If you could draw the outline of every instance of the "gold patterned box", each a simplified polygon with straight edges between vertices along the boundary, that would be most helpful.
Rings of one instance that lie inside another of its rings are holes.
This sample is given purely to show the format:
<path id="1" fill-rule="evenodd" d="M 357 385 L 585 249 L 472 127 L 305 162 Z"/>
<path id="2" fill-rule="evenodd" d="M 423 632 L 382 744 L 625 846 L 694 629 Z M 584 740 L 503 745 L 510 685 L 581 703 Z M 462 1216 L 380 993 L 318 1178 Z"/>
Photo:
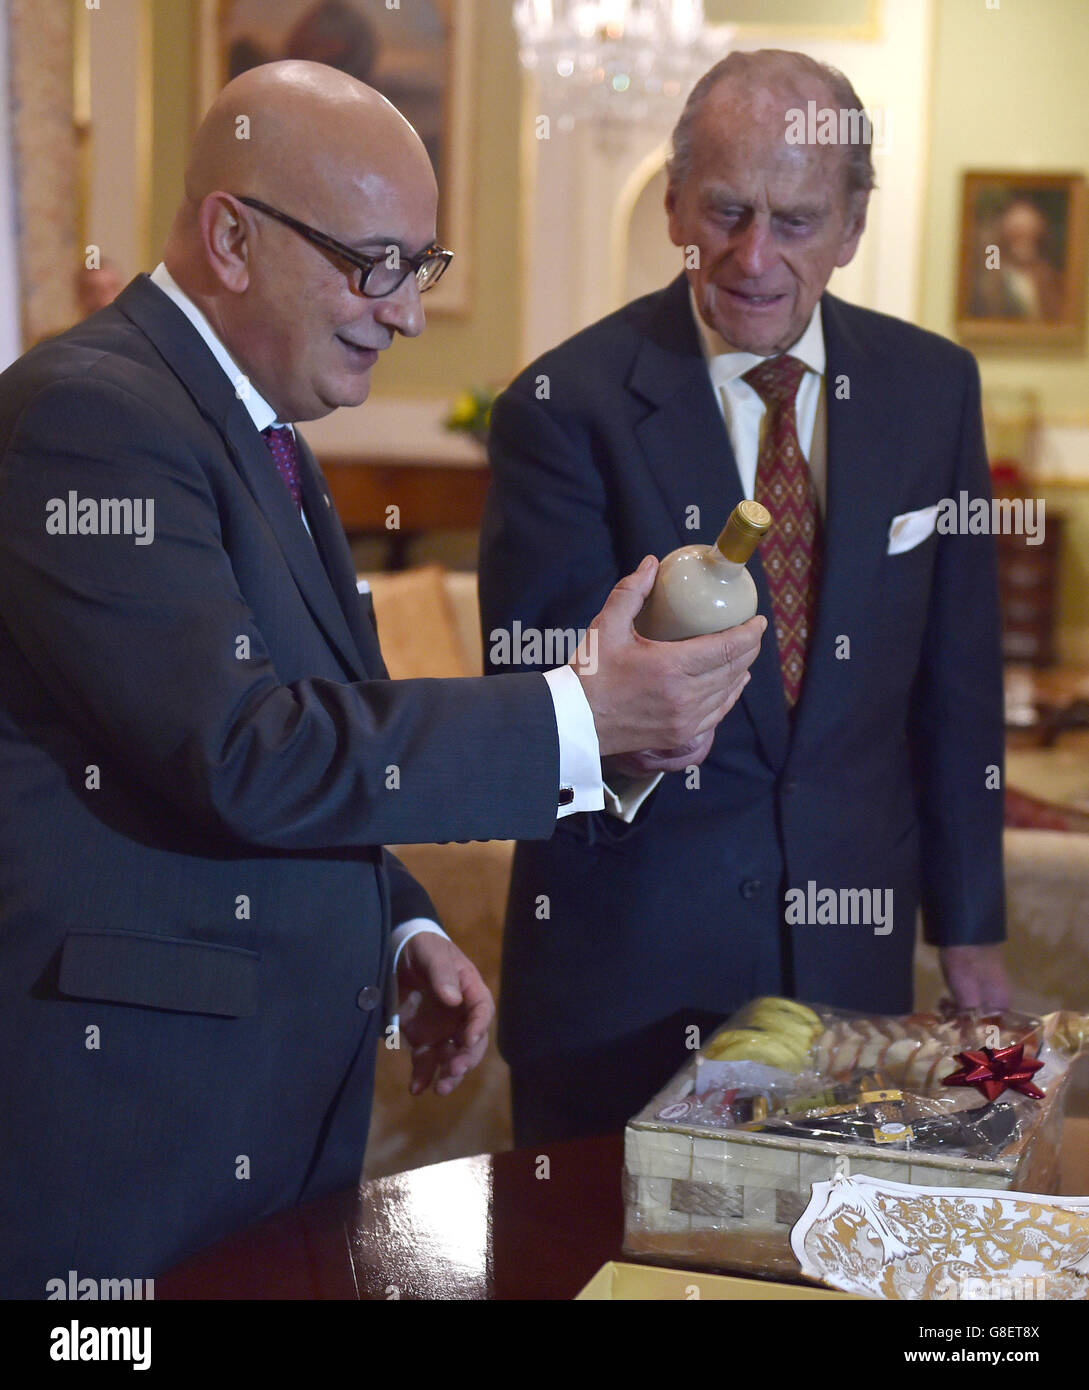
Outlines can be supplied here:
<path id="1" fill-rule="evenodd" d="M 803 1277 L 790 1243 L 790 1231 L 808 1206 L 814 1183 L 830 1182 L 839 1176 L 867 1176 L 881 1181 L 935 1188 L 1012 1189 L 1040 1193 L 1055 1193 L 1059 1179 L 1058 1164 L 1066 1070 L 1062 1064 L 1039 1074 L 1047 1083 L 1043 1099 L 1006 1095 L 1002 1105 L 1016 1113 L 1016 1131 L 992 1158 L 969 1157 L 916 1144 L 811 1138 L 805 1133 L 773 1133 L 701 1123 L 691 1117 L 703 1054 L 697 1054 L 626 1127 L 623 1190 L 625 1213 L 624 1252 L 679 1265 L 734 1270 L 768 1276 Z M 957 1096 L 962 1104 L 988 1105 L 975 1091 Z M 934 1064 L 945 1076 L 950 1067 Z M 946 1087 L 941 1099 L 956 1094 Z"/>

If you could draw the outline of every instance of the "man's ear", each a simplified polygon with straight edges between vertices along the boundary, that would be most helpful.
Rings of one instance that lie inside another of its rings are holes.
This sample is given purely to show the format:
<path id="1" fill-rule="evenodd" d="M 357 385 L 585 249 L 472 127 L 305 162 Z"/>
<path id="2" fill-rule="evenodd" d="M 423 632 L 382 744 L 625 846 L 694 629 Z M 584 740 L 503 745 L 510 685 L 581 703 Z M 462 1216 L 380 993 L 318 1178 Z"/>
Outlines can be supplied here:
<path id="1" fill-rule="evenodd" d="M 225 288 L 236 293 L 244 292 L 248 286 L 249 278 L 247 229 L 240 206 L 232 196 L 221 192 L 214 192 L 207 195 L 201 203 L 198 216 L 201 238 L 209 268 Z"/>
<path id="2" fill-rule="evenodd" d="M 849 195 L 847 223 L 835 264 L 839 268 L 846 266 L 853 258 L 857 250 L 860 239 L 865 229 L 869 194 L 865 191 L 859 191 Z"/>
<path id="3" fill-rule="evenodd" d="M 668 221 L 668 232 L 672 243 L 679 246 L 684 244 L 685 239 L 680 232 L 678 213 L 678 194 L 676 186 L 671 182 L 667 186 L 664 199 L 664 204 Z"/>

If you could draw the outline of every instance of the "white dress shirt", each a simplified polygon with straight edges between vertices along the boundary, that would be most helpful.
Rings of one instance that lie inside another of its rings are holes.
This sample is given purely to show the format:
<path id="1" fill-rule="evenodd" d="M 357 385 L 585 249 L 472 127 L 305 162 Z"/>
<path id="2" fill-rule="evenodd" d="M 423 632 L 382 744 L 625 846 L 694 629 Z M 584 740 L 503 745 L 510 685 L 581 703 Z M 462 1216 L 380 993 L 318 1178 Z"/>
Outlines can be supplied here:
<path id="1" fill-rule="evenodd" d="M 735 349 L 703 321 L 690 288 L 689 301 L 711 382 L 723 417 L 739 473 L 744 497 L 754 499 L 758 458 L 766 406 L 754 388 L 742 380 L 743 375 L 767 358 Z M 799 385 L 795 403 L 797 433 L 801 449 L 809 465 L 822 516 L 826 505 L 826 455 L 823 438 L 818 449 L 813 447 L 826 362 L 820 304 L 819 300 L 803 333 L 788 351 L 808 368 Z M 660 773 L 641 779 L 616 779 L 605 788 L 606 809 L 628 824 L 664 775 Z"/>
<path id="2" fill-rule="evenodd" d="M 765 404 L 754 388 L 741 379 L 746 372 L 767 359 L 755 354 L 736 350 L 702 320 L 690 290 L 690 303 L 712 384 L 722 412 L 740 476 L 744 497 L 753 500 L 763 421 L 766 413 Z M 803 362 L 808 369 L 799 384 L 795 405 L 798 440 L 811 470 L 819 507 L 823 515 L 826 498 L 826 471 L 823 448 L 814 452 L 812 448 L 826 361 L 820 305 L 819 300 L 803 333 L 788 350 L 789 354 Z"/>
<path id="3" fill-rule="evenodd" d="M 574 796 L 567 805 L 557 807 L 557 818 L 579 812 L 601 810 L 604 804 L 599 745 L 592 712 L 577 675 L 569 665 L 544 673 L 552 700 L 557 724 L 560 756 L 559 788 L 570 788 Z M 207 317 L 176 282 L 162 262 L 152 272 L 151 281 L 181 310 L 200 336 L 232 384 L 259 432 L 273 425 L 294 428 L 290 422 L 278 422 L 274 408 L 265 401 L 219 339 Z M 396 925 L 391 940 L 394 972 L 407 941 L 423 930 L 447 936 L 431 919 L 415 918 Z M 303 513 L 303 520 L 309 533 L 310 528 Z"/>

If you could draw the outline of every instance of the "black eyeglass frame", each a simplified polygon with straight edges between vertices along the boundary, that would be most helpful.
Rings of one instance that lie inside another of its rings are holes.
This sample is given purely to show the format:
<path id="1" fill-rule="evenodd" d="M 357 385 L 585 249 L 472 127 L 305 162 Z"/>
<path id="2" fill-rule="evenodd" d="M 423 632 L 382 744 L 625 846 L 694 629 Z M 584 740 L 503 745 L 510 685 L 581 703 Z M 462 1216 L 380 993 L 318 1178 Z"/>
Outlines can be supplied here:
<path id="1" fill-rule="evenodd" d="M 455 255 L 436 242 L 413 257 L 400 256 L 400 266 L 405 268 L 401 278 L 388 290 L 378 295 L 368 293 L 366 283 L 372 271 L 384 265 L 385 257 L 363 255 L 326 234 L 259 200 L 248 196 L 234 195 L 238 201 L 279 221 L 316 246 L 329 251 L 346 261 L 361 272 L 358 292 L 369 298 L 387 297 L 401 287 L 410 271 L 415 275 L 420 294 L 431 290 L 438 282 Z M 419 287 L 419 274 L 422 269 L 436 261 L 441 261 L 441 268 L 435 272 L 425 285 Z"/>

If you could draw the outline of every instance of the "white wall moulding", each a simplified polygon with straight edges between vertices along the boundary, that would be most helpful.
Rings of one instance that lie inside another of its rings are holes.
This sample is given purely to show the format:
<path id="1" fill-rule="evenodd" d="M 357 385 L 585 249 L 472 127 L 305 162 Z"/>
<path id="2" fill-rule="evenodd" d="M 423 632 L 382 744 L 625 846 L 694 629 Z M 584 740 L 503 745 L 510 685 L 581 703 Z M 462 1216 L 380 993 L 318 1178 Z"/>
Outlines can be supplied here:
<path id="1" fill-rule="evenodd" d="M 8 26 L 5 17 L 0 18 L 0 371 L 10 364 L 21 352 L 20 300 L 14 163 L 12 104 L 10 100 Z"/>

